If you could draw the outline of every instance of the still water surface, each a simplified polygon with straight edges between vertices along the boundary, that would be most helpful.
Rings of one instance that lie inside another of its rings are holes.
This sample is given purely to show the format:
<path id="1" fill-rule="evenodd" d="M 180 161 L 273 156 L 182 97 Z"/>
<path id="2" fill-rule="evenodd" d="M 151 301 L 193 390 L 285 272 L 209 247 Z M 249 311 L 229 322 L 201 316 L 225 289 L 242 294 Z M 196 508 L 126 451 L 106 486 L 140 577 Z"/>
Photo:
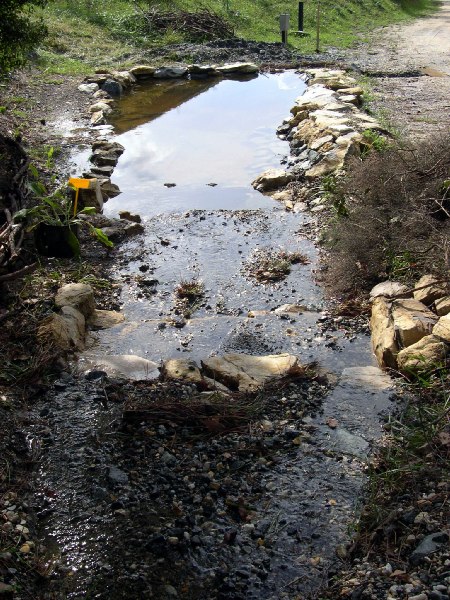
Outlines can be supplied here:
<path id="1" fill-rule="evenodd" d="M 104 213 L 114 217 L 119 210 L 129 210 L 147 216 L 190 209 L 236 209 L 273 208 L 273 201 L 254 191 L 250 184 L 255 177 L 268 168 L 280 166 L 280 159 L 288 153 L 287 143 L 278 139 L 274 133 L 294 101 L 305 90 L 305 82 L 293 70 L 281 73 L 236 79 L 150 82 L 137 88 L 121 100 L 117 112 L 111 121 L 117 134 L 115 139 L 126 147 L 111 179 L 122 189 L 122 194 L 106 204 Z M 177 185 L 166 188 L 167 183 Z"/>

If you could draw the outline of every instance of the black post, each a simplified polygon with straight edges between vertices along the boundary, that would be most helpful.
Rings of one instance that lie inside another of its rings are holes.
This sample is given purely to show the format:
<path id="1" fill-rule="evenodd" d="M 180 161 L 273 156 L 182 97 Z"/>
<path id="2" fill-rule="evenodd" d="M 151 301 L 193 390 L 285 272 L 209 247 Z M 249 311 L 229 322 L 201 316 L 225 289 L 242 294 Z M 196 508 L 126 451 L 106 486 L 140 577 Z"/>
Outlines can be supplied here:
<path id="1" fill-rule="evenodd" d="M 298 30 L 299 32 L 303 32 L 304 22 L 304 3 L 299 1 L 298 6 Z"/>
<path id="2" fill-rule="evenodd" d="M 287 31 L 283 30 L 282 32 L 281 30 L 282 42 L 284 44 L 288 43 L 287 42 Z"/>

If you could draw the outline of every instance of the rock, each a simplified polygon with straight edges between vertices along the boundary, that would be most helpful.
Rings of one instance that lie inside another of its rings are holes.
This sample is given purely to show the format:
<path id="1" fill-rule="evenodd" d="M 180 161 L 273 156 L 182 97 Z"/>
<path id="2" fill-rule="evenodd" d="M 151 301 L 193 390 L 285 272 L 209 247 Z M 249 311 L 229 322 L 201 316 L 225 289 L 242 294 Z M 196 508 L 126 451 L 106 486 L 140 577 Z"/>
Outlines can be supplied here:
<path id="1" fill-rule="evenodd" d="M 342 169 L 348 157 L 360 153 L 356 146 L 350 145 L 351 146 L 333 149 L 323 155 L 322 160 L 305 172 L 305 176 L 309 179 L 314 179 L 334 172 L 340 169 Z"/>
<path id="2" fill-rule="evenodd" d="M 446 296 L 444 297 L 439 299 L 435 301 L 435 306 L 436 314 L 439 316 L 444 316 L 450 313 L 450 296 Z"/>
<path id="3" fill-rule="evenodd" d="M 435 301 L 446 296 L 447 295 L 447 291 L 444 285 L 437 280 L 433 275 L 424 275 L 416 284 L 413 294 L 415 299 L 428 306 L 432 304 Z"/>
<path id="4" fill-rule="evenodd" d="M 100 329 L 106 329 L 115 326 L 124 322 L 125 318 L 123 314 L 119 312 L 115 311 L 103 310 L 96 309 L 93 314 L 89 318 L 89 323 L 93 328 Z"/>
<path id="5" fill-rule="evenodd" d="M 299 315 L 304 313 L 306 309 L 305 306 L 294 304 L 284 304 L 274 310 L 275 314 L 283 314 L 287 313 L 290 314 L 295 314 Z"/>
<path id="6" fill-rule="evenodd" d="M 114 466 L 111 466 L 108 471 L 108 479 L 110 483 L 114 486 L 119 485 L 127 485 L 129 480 L 128 475 L 123 471 Z"/>
<path id="7" fill-rule="evenodd" d="M 165 379 L 187 381 L 195 383 L 200 383 L 202 380 L 202 376 L 199 368 L 195 361 L 188 359 L 169 359 L 163 363 L 162 370 L 161 372 Z"/>
<path id="8" fill-rule="evenodd" d="M 130 88 L 135 82 L 136 84 L 136 79 L 133 74 L 128 71 L 113 71 L 112 75 L 114 80 L 118 82 L 125 89 Z"/>
<path id="9" fill-rule="evenodd" d="M 102 84 L 101 89 L 106 92 L 112 97 L 120 97 L 123 93 L 123 86 L 119 82 L 109 78 Z"/>
<path id="10" fill-rule="evenodd" d="M 409 560 L 412 565 L 417 565 L 421 562 L 423 558 L 427 557 L 445 547 L 446 547 L 449 541 L 449 535 L 445 532 L 436 532 L 426 536 L 412 553 Z"/>
<path id="11" fill-rule="evenodd" d="M 144 227 L 141 223 L 131 223 L 124 228 L 124 232 L 127 237 L 130 237 L 144 233 L 145 230 Z"/>
<path id="12" fill-rule="evenodd" d="M 341 101 L 342 99 L 342 95 L 352 95 L 360 97 L 364 94 L 364 92 L 363 88 L 362 88 L 358 86 L 354 87 L 346 88 L 341 88 L 337 90 L 337 94 L 341 95 Z"/>
<path id="13" fill-rule="evenodd" d="M 101 176 L 108 178 L 113 174 L 114 168 L 113 166 L 92 166 L 91 169 L 92 174 Z"/>
<path id="14" fill-rule="evenodd" d="M 142 79 L 149 78 L 153 76 L 157 68 L 149 65 L 136 65 L 136 66 L 130 69 L 130 73 L 136 78 L 138 79 Z"/>
<path id="15" fill-rule="evenodd" d="M 373 350 L 381 367 L 397 368 L 396 356 L 399 350 L 395 335 L 394 325 L 391 318 L 391 304 L 383 297 L 376 297 L 372 306 L 372 311 L 370 323 L 370 327 L 372 334 L 372 344 Z"/>
<path id="16" fill-rule="evenodd" d="M 112 108 L 109 104 L 105 102 L 99 101 L 92 105 L 88 109 L 90 113 L 94 113 L 100 111 L 101 111 L 105 114 L 103 115 L 108 115 L 112 112 Z"/>
<path id="17" fill-rule="evenodd" d="M 259 72 L 259 68 L 256 64 L 247 62 L 235 62 L 237 63 L 232 63 L 217 67 L 215 68 L 218 72 L 223 74 L 240 73 L 246 74 L 255 73 Z"/>
<path id="18" fill-rule="evenodd" d="M 190 75 L 195 76 L 202 76 L 207 77 L 217 75 L 220 73 L 214 66 L 208 65 L 201 65 L 193 64 L 188 66 L 188 70 Z"/>
<path id="19" fill-rule="evenodd" d="M 391 281 L 384 281 L 374 286 L 370 292 L 370 298 L 374 298 L 378 297 L 383 296 L 387 298 L 400 297 L 408 297 L 404 295 L 407 291 L 407 287 L 399 282 Z"/>
<path id="20" fill-rule="evenodd" d="M 356 386 L 380 390 L 386 390 L 393 387 L 393 383 L 389 375 L 379 368 L 372 366 L 366 366 L 362 367 L 351 367 L 343 369 L 340 381 L 343 384 L 349 384 Z"/>
<path id="21" fill-rule="evenodd" d="M 165 67 L 157 68 L 154 73 L 154 77 L 158 79 L 164 79 L 179 78 L 183 77 L 188 74 L 188 69 L 185 67 L 172 66 L 174 67 Z"/>
<path id="22" fill-rule="evenodd" d="M 104 72 L 102 73 L 96 73 L 93 75 L 87 76 L 84 81 L 87 83 L 94 83 L 99 85 L 100 86 L 108 79 L 109 75 L 109 73 Z"/>
<path id="23" fill-rule="evenodd" d="M 90 285 L 79 283 L 70 283 L 61 287 L 56 294 L 55 301 L 56 306 L 61 308 L 64 306 L 70 306 L 80 311 L 85 317 L 89 317 L 94 312 L 95 308 L 94 296 L 92 287 Z"/>
<path id="24" fill-rule="evenodd" d="M 111 183 L 111 182 L 108 177 L 108 179 L 107 179 L 101 183 L 100 187 L 104 200 L 118 196 L 121 192 L 120 188 L 115 184 Z"/>
<path id="25" fill-rule="evenodd" d="M 63 306 L 61 310 L 61 315 L 64 321 L 71 344 L 73 346 L 78 350 L 82 350 L 84 348 L 84 344 L 86 328 L 86 323 L 84 315 L 77 309 L 71 306 Z"/>
<path id="26" fill-rule="evenodd" d="M 96 83 L 83 83 L 78 86 L 78 90 L 84 93 L 93 94 L 99 90 L 99 85 Z"/>
<path id="27" fill-rule="evenodd" d="M 119 156 L 123 153 L 125 149 L 124 146 L 117 142 L 112 142 L 101 140 L 96 140 L 92 145 L 92 149 L 95 154 L 98 151 L 109 152 L 113 153 Z"/>
<path id="28" fill-rule="evenodd" d="M 75 349 L 83 349 L 84 332 L 81 336 L 80 328 L 84 318 L 82 314 L 71 307 L 64 307 L 65 314 L 53 314 L 45 318 L 41 323 L 38 329 L 37 336 L 40 341 L 47 344 L 52 344 L 64 351 L 69 351 Z M 75 313 L 78 313 L 79 317 L 75 317 Z"/>
<path id="29" fill-rule="evenodd" d="M 450 313 L 446 315 L 441 317 L 440 317 L 438 321 L 434 327 L 432 332 L 434 336 L 438 337 L 444 341 L 448 344 L 450 344 Z"/>
<path id="30" fill-rule="evenodd" d="M 313 142 L 310 146 L 311 149 L 317 151 L 321 149 L 324 145 L 334 141 L 334 137 L 331 135 L 325 135 L 318 139 Z"/>
<path id="31" fill-rule="evenodd" d="M 209 389 L 213 391 L 214 393 L 219 392 L 223 393 L 227 395 L 230 393 L 230 389 L 221 383 L 215 380 L 205 376 L 203 376 L 203 382 L 207 385 Z"/>
<path id="32" fill-rule="evenodd" d="M 228 354 L 221 357 L 212 357 L 202 362 L 203 369 L 207 375 L 216 379 L 231 389 L 237 389 L 240 391 L 254 391 L 260 388 L 269 381 L 300 372 L 302 369 L 297 357 L 287 354 L 260 356 L 253 356 L 242 354 Z"/>
<path id="33" fill-rule="evenodd" d="M 418 342 L 421 338 L 430 334 L 438 318 L 422 303 L 414 299 L 403 299 L 401 300 L 395 300 L 392 305 L 392 317 L 397 340 L 400 347 L 406 348 Z"/>
<path id="34" fill-rule="evenodd" d="M 136 214 L 133 214 L 128 211 L 119 211 L 119 218 L 123 220 L 125 220 L 136 223 L 141 223 L 141 219 L 140 215 Z"/>
<path id="35" fill-rule="evenodd" d="M 103 111 L 99 111 L 92 113 L 90 121 L 91 125 L 94 126 L 102 125 L 106 124 L 106 119 L 104 114 Z"/>
<path id="36" fill-rule="evenodd" d="M 263 192 L 273 190 L 284 186 L 295 178 L 293 175 L 281 169 L 270 169 L 265 171 L 252 182 L 252 186 L 259 191 Z"/>
<path id="37" fill-rule="evenodd" d="M 117 154 L 113 152 L 101 151 L 101 150 L 95 152 L 90 158 L 91 162 L 98 166 L 110 166 L 115 167 L 117 164 L 119 158 Z"/>
<path id="38" fill-rule="evenodd" d="M 433 335 L 429 335 L 423 337 L 416 343 L 400 351 L 397 356 L 398 369 L 402 371 L 419 370 L 425 371 L 443 362 L 448 352 L 448 348 L 444 342 Z"/>
<path id="39" fill-rule="evenodd" d="M 108 376 L 136 380 L 152 380 L 159 377 L 158 365 L 156 363 L 134 355 L 111 355 L 97 356 L 92 353 L 86 352 L 79 357 L 79 368 L 85 371 L 94 369 L 104 371 Z"/>

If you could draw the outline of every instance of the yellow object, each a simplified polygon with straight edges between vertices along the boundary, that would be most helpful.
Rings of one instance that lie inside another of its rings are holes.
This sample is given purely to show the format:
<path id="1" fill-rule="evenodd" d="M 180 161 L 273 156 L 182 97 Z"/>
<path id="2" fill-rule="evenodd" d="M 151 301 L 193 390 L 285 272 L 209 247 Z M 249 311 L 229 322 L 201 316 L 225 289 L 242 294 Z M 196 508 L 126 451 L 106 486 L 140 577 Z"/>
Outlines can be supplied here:
<path id="1" fill-rule="evenodd" d="M 70 177 L 68 183 L 76 189 L 75 199 L 74 204 L 74 216 L 77 212 L 78 203 L 79 189 L 96 189 L 97 185 L 97 178 L 88 179 L 82 178 Z"/>

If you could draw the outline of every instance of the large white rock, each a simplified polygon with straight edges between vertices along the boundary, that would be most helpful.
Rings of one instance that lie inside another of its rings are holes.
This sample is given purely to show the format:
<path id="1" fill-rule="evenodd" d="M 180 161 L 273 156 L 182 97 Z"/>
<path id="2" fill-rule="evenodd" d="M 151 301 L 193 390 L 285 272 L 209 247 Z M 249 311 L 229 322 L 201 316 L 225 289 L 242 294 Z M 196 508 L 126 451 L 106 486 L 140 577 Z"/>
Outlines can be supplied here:
<path id="1" fill-rule="evenodd" d="M 156 71 L 156 67 L 148 65 L 137 65 L 132 68 L 131 68 L 129 72 L 135 77 L 138 79 L 152 77 Z"/>
<path id="2" fill-rule="evenodd" d="M 92 353 L 86 353 L 80 356 L 79 364 L 79 368 L 83 370 L 92 370 L 90 369 L 102 370 L 112 377 L 122 378 L 136 380 L 153 380 L 158 378 L 160 373 L 157 364 L 153 362 L 135 355 L 110 355 L 98 356 Z"/>
<path id="3" fill-rule="evenodd" d="M 198 365 L 192 359 L 170 359 L 165 361 L 162 368 L 162 373 L 165 379 L 187 381 L 195 383 L 198 383 L 202 381 L 202 376 Z"/>
<path id="4" fill-rule="evenodd" d="M 448 344 L 450 344 L 450 313 L 440 317 L 433 329 L 433 335 L 443 340 Z"/>
<path id="5" fill-rule="evenodd" d="M 438 316 L 442 316 L 446 315 L 450 313 L 450 296 L 445 296 L 445 297 L 435 301 L 435 307 L 436 313 Z"/>
<path id="6" fill-rule="evenodd" d="M 392 316 L 397 339 L 401 348 L 410 346 L 431 333 L 437 321 L 437 316 L 433 313 L 423 304 L 417 300 L 413 299 L 402 299 L 393 301 L 392 310 Z"/>
<path id="7" fill-rule="evenodd" d="M 203 369 L 207 375 L 219 381 L 231 389 L 235 389 L 246 392 L 255 391 L 271 380 L 298 373 L 303 371 L 297 357 L 287 354 L 260 356 L 253 356 L 241 354 L 227 354 L 222 357 L 212 357 L 202 362 Z"/>
<path id="8" fill-rule="evenodd" d="M 410 370 L 415 371 L 427 370 L 433 368 L 444 360 L 448 352 L 448 346 L 441 340 L 433 335 L 429 335 L 424 337 L 419 341 L 412 345 L 400 351 L 397 356 L 398 368 L 402 371 L 406 371 Z"/>
<path id="9" fill-rule="evenodd" d="M 84 93 L 93 94 L 100 89 L 97 83 L 83 83 L 78 86 L 78 90 Z"/>
<path id="10" fill-rule="evenodd" d="M 438 282 L 437 278 L 429 274 L 422 276 L 416 284 L 413 295 L 416 300 L 422 302 L 428 306 L 437 300 L 446 296 L 448 293 L 444 284 Z"/>
<path id="11" fill-rule="evenodd" d="M 373 350 L 381 367 L 397 368 L 396 356 L 399 350 L 395 335 L 394 325 L 391 318 L 391 303 L 387 301 L 383 296 L 375 298 L 373 303 L 370 324 L 372 335 L 372 344 Z"/>
<path id="12" fill-rule="evenodd" d="M 231 63 L 216 67 L 217 71 L 223 74 L 236 73 L 256 73 L 259 71 L 259 67 L 256 64 L 247 62 L 237 62 L 235 63 Z"/>
<path id="13" fill-rule="evenodd" d="M 374 286 L 370 292 L 370 298 L 375 298 L 381 296 L 383 296 L 387 298 L 391 298 L 401 296 L 407 292 L 407 287 L 399 282 L 391 281 L 384 281 Z"/>
<path id="14" fill-rule="evenodd" d="M 295 178 L 291 173 L 286 172 L 282 169 L 269 169 L 260 175 L 252 182 L 252 186 L 259 191 L 263 192 L 273 190 L 284 186 Z"/>
<path id="15" fill-rule="evenodd" d="M 77 309 L 86 317 L 88 317 L 95 312 L 95 304 L 93 290 L 90 285 L 79 283 L 71 283 L 63 286 L 59 289 L 55 298 L 55 304 L 59 307 L 70 306 Z"/>

